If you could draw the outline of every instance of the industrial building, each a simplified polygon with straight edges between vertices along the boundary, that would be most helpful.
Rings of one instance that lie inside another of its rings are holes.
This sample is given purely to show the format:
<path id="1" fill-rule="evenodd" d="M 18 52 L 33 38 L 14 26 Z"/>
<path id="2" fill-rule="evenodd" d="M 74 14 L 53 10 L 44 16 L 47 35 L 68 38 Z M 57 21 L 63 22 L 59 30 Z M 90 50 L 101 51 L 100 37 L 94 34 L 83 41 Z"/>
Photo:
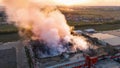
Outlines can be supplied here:
<path id="1" fill-rule="evenodd" d="M 93 42 L 90 42 L 94 44 L 89 48 L 94 48 L 87 51 L 79 51 L 78 49 L 78 52 L 72 53 L 65 53 L 55 56 L 51 57 L 39 58 L 35 57 L 35 52 L 34 52 L 32 47 L 34 46 L 30 45 L 28 47 L 31 57 L 33 68 L 107 68 L 105 67 L 110 68 L 120 68 L 120 49 L 118 49 L 116 48 L 117 44 L 119 47 L 119 42 L 116 41 L 115 43 L 112 43 L 113 41 L 110 42 L 109 39 L 114 38 L 113 40 L 119 40 L 120 38 L 112 35 L 106 34 L 105 35 L 101 33 L 95 33 L 97 34 L 93 34 L 92 37 L 86 35 L 82 35 L 86 37 L 86 38 L 90 38 L 88 39 Z M 98 38 L 97 40 L 95 39 Z M 101 36 L 102 35 L 104 36 Z M 97 38 L 94 38 L 95 37 Z M 98 40 L 99 39 L 101 40 Z M 114 46 L 116 47 L 113 47 Z"/>
<path id="2" fill-rule="evenodd" d="M 90 36 L 93 37 L 97 38 L 102 41 L 111 45 L 115 47 L 120 47 L 120 37 L 119 36 L 115 36 L 110 34 L 100 33 L 95 33 Z"/>
<path id="3" fill-rule="evenodd" d="M 16 41 L 12 42 L 0 43 L 0 68 L 29 68 L 29 66 L 27 61 L 26 52 L 25 54 L 24 43 L 23 45 L 22 41 Z"/>
<path id="4" fill-rule="evenodd" d="M 87 37 L 92 40 L 93 40 L 94 45 L 90 47 L 93 47 L 93 50 L 85 51 L 80 51 L 78 50 L 77 52 L 73 53 L 65 53 L 55 56 L 52 57 L 38 58 L 35 57 L 35 52 L 33 50 L 32 45 L 26 44 L 24 44 L 28 42 L 16 41 L 17 42 L 0 43 L 1 48 L 0 46 L 0 57 L 4 57 L 0 59 L 0 63 L 2 68 L 5 68 L 9 66 L 9 68 L 29 68 L 28 62 L 29 62 L 30 66 L 33 68 L 107 68 L 105 67 L 112 68 L 120 68 L 120 49 L 116 49 L 119 47 L 116 48 L 117 45 L 115 44 L 111 46 L 111 45 L 105 44 L 101 42 L 98 42 L 101 40 L 95 40 L 95 38 L 91 38 L 92 37 L 86 36 L 87 39 Z M 111 38 L 115 37 L 115 38 L 117 37 L 112 35 L 106 34 L 102 34 L 103 36 L 102 37 L 106 39 L 107 38 Z M 101 35 L 101 33 L 98 33 L 96 35 L 98 34 L 97 38 L 98 37 L 100 36 L 98 35 Z M 26 47 L 24 48 L 25 45 L 27 45 L 27 49 L 26 48 Z M 30 59 L 29 60 L 27 63 L 27 59 Z M 95 37 L 95 34 L 93 34 L 94 37 Z M 119 37 L 116 38 L 119 40 Z M 104 36 L 105 36 L 107 37 L 105 38 Z M 114 46 L 116 47 L 111 47 Z M 29 56 L 27 56 L 28 55 L 29 53 Z M 27 50 L 27 52 L 25 51 Z M 27 57 L 26 59 L 26 55 Z M 14 66 L 11 66 L 12 65 Z"/>

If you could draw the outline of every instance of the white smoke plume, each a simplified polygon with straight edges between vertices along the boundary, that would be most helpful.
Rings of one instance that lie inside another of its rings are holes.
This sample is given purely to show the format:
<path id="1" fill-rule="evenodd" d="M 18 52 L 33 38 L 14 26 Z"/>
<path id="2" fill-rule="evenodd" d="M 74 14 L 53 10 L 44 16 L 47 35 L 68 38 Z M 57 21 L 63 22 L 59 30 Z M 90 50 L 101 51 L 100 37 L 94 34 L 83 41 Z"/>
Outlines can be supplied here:
<path id="1" fill-rule="evenodd" d="M 63 46 L 64 45 L 60 44 L 60 40 L 63 39 L 66 41 L 64 42 L 71 42 L 71 39 L 73 39 L 72 41 L 74 45 L 73 50 L 80 49 L 87 49 L 88 47 L 88 45 L 84 38 L 75 36 L 72 36 L 70 32 L 70 28 L 66 23 L 66 21 L 64 15 L 58 10 L 57 9 L 55 4 L 51 1 L 53 0 L 3 0 L 3 5 L 5 6 L 9 21 L 13 21 L 16 23 L 12 23 L 20 29 L 20 33 L 21 36 L 25 34 L 29 34 L 29 30 L 31 34 L 30 35 L 31 39 L 35 40 L 36 39 L 45 41 L 48 45 L 46 45 L 50 48 L 51 48 L 52 55 L 58 55 L 58 54 L 66 51 L 66 48 L 63 48 Z M 24 29 L 23 32 L 21 29 Z"/>

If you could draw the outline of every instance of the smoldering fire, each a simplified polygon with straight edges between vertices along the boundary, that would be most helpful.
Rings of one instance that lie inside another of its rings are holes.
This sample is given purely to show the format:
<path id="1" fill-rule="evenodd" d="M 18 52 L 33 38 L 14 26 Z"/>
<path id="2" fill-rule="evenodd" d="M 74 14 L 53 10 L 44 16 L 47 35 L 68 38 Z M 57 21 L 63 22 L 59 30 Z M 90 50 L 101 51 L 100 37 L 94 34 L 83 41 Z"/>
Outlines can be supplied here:
<path id="1" fill-rule="evenodd" d="M 82 49 L 85 48 L 83 45 L 90 45 L 85 43 L 87 42 L 84 43 L 84 41 L 77 36 L 75 38 L 71 38 L 69 41 L 65 41 L 67 40 L 61 38 L 57 44 L 56 45 L 52 44 L 48 44 L 48 43 L 42 40 L 31 40 L 30 43 L 31 47 L 32 45 L 32 49 L 35 54 L 36 57 L 38 58 L 42 58 L 55 56 L 60 55 L 63 53 L 73 53 L 78 51 L 79 50 L 83 50 L 83 51 L 88 49 Z"/>
<path id="2" fill-rule="evenodd" d="M 21 36 L 28 37 L 33 40 L 38 40 L 39 42 L 38 44 L 43 43 L 43 45 L 36 45 L 37 46 L 39 50 L 38 51 L 41 57 L 47 57 L 49 52 L 50 57 L 52 55 L 57 55 L 67 51 L 76 51 L 78 49 L 82 50 L 86 50 L 88 47 L 88 43 L 87 43 L 85 38 L 81 36 L 75 36 L 71 35 L 71 31 L 69 26 L 66 23 L 65 17 L 64 16 L 56 7 L 56 5 L 49 0 L 4 0 L 3 5 L 5 6 L 7 15 L 8 15 L 9 21 L 13 21 L 16 23 L 13 23 L 14 25 L 20 29 L 19 33 L 20 33 Z M 71 46 L 69 45 L 69 49 L 66 45 L 71 44 L 69 43 L 73 44 Z M 35 43 L 36 44 L 37 44 L 37 42 Z M 21 30 L 22 29 L 22 32 Z"/>

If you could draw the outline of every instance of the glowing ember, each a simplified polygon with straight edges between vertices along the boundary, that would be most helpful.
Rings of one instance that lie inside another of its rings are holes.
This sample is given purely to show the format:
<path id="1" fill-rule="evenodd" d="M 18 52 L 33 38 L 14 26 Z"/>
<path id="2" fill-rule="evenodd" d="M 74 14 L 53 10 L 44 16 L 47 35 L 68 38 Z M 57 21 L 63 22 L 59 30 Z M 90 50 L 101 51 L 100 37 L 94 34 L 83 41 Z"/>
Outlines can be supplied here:
<path id="1" fill-rule="evenodd" d="M 34 40 L 39 40 L 39 42 L 43 41 L 47 45 L 44 45 L 43 48 L 45 47 L 49 47 L 46 49 L 43 50 L 47 50 L 48 48 L 51 50 L 48 52 L 52 53 L 49 55 L 57 55 L 62 53 L 63 52 L 67 51 L 63 43 L 59 41 L 64 40 L 65 43 L 72 42 L 73 46 L 72 48 L 74 52 L 75 51 L 78 49 L 82 50 L 86 50 L 88 47 L 88 45 L 85 39 L 79 36 L 75 36 L 71 35 L 70 29 L 66 22 L 64 15 L 58 10 L 57 10 L 55 5 L 48 0 L 16 0 L 5 0 L 4 3 L 5 8 L 6 6 L 6 11 L 9 17 L 10 22 L 11 21 L 14 21 L 15 26 L 19 28 L 21 30 L 19 31 L 21 36 L 27 38 Z M 44 57 L 48 56 L 44 53 L 39 55 L 46 55 L 42 57 Z M 42 47 L 40 46 L 38 45 L 38 47 Z"/>

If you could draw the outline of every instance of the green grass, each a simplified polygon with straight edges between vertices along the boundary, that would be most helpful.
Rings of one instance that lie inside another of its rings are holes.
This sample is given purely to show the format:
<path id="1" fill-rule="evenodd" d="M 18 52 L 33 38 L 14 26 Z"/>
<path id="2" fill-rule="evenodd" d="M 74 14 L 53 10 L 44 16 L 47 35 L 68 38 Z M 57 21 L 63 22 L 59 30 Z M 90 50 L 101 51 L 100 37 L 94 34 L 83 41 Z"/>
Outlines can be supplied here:
<path id="1" fill-rule="evenodd" d="M 20 39 L 20 37 L 19 37 L 17 28 L 12 25 L 5 24 L 7 25 L 0 25 L 0 42 L 5 42 L 16 41 Z"/>
<path id="2" fill-rule="evenodd" d="M 6 34 L 9 33 L 7 34 L 12 33 L 17 33 L 18 30 L 17 29 L 15 26 L 6 24 L 7 25 L 0 25 L 0 34 Z"/>
<path id="3" fill-rule="evenodd" d="M 120 10 L 114 10 L 112 9 L 106 10 L 103 9 L 105 8 L 101 9 L 97 8 L 99 9 L 94 9 L 90 8 L 92 9 L 73 9 L 72 11 L 64 10 L 60 10 L 65 14 L 78 15 L 86 17 L 105 17 L 105 18 L 109 17 L 113 18 L 111 17 L 115 18 L 119 18 L 120 16 Z M 108 9 L 107 7 L 106 9 Z"/>
<path id="4" fill-rule="evenodd" d="M 19 35 L 16 33 L 12 33 L 8 34 L 0 34 L 0 42 L 7 42 L 16 41 L 20 39 Z"/>
<path id="5" fill-rule="evenodd" d="M 84 30 L 84 29 L 93 28 L 97 30 L 98 31 L 102 31 L 111 30 L 120 29 L 120 21 L 115 21 L 117 22 L 113 22 L 109 23 L 111 22 L 107 23 L 81 23 L 71 22 L 67 23 L 71 26 L 74 26 L 76 30 L 77 29 Z M 20 37 L 19 37 L 17 28 L 12 25 L 0 25 L 0 42 L 5 42 L 16 41 L 20 39 Z"/>
<path id="6" fill-rule="evenodd" d="M 71 22 L 67 23 L 71 26 L 72 26 L 76 27 L 74 28 L 78 30 L 78 29 L 82 30 L 92 28 L 97 29 L 95 30 L 100 31 L 113 30 L 120 29 L 120 21 L 113 21 L 115 22 L 102 23 L 83 23 L 79 22 L 81 23 L 77 22 Z"/>
<path id="7" fill-rule="evenodd" d="M 75 26 L 75 29 L 78 29 L 76 30 L 81 29 L 82 30 L 92 28 L 96 29 L 98 31 L 102 31 L 113 30 L 120 29 L 120 24 L 103 24 L 99 25 L 95 25 L 83 26 Z"/>

